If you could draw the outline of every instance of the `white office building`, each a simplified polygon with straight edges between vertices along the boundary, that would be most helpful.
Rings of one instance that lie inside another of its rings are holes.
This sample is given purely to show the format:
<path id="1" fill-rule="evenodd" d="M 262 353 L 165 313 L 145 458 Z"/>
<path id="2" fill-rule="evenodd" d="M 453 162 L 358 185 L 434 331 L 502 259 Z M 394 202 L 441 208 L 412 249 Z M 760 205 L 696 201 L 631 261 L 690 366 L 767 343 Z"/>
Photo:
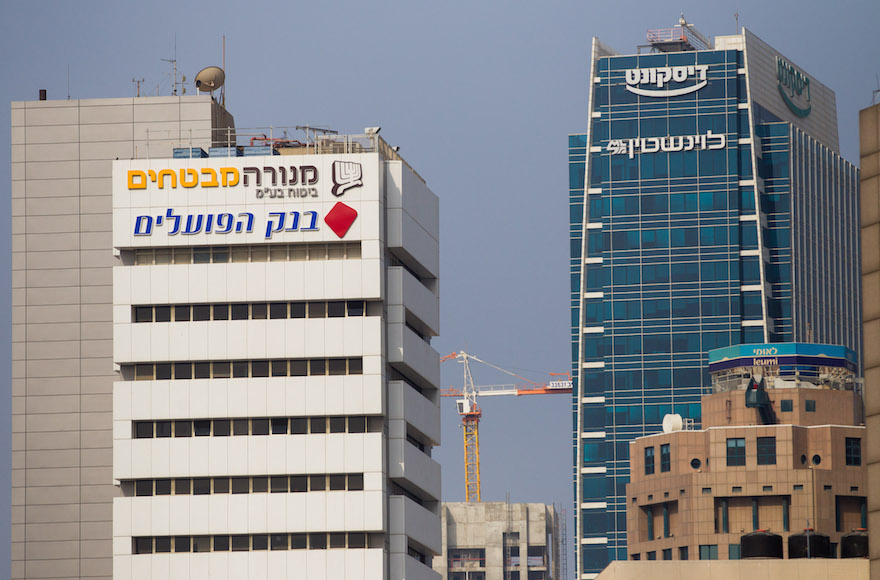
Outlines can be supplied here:
<path id="1" fill-rule="evenodd" d="M 118 376 L 113 387 L 113 477 L 121 492 L 113 501 L 113 574 L 116 579 L 250 578 L 407 579 L 438 578 L 429 565 L 440 549 L 440 466 L 430 456 L 440 439 L 438 396 L 439 358 L 429 339 L 438 333 L 438 200 L 421 177 L 374 132 L 366 135 L 315 139 L 306 144 L 271 141 L 261 148 L 224 148 L 175 150 L 176 158 L 125 159 L 113 162 L 113 251 L 119 258 L 113 270 L 113 360 Z"/>

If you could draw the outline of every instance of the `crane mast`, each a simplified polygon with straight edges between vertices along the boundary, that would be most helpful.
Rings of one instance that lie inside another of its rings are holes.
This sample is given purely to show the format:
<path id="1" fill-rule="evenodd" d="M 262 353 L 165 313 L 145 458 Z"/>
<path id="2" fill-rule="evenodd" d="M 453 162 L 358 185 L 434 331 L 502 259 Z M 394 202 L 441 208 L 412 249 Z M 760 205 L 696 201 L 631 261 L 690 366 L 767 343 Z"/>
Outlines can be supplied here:
<path id="1" fill-rule="evenodd" d="M 462 399 L 457 400 L 458 411 L 462 418 L 466 488 L 466 502 L 481 502 L 481 489 L 479 443 L 479 423 L 482 413 L 476 402 L 477 394 L 470 368 L 469 362 L 470 356 L 462 351 L 457 357 L 461 359 L 464 377 L 462 395 Z"/>

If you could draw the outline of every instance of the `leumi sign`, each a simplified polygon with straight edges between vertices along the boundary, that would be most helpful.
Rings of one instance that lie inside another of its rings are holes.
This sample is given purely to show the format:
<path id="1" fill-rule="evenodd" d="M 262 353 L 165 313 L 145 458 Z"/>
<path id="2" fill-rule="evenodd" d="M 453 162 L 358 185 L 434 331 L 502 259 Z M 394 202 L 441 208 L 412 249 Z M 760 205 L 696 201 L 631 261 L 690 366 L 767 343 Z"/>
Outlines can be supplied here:
<path id="1" fill-rule="evenodd" d="M 626 89 L 635 94 L 648 97 L 667 97 L 683 95 L 696 92 L 708 84 L 707 77 L 708 65 L 687 65 L 683 66 L 626 69 Z M 669 82 L 683 83 L 692 77 L 698 82 L 688 86 L 670 89 L 664 88 Z M 651 89 L 639 87 L 641 84 L 656 87 Z"/>

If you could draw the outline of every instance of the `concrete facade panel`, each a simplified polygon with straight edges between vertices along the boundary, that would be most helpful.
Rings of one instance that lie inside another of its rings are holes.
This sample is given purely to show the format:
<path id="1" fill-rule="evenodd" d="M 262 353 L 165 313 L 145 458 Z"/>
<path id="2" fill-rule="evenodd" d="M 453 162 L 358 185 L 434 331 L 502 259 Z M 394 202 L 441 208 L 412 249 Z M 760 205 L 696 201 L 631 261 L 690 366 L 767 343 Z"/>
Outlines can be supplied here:
<path id="1" fill-rule="evenodd" d="M 45 144 L 29 144 L 25 145 L 24 158 L 28 163 L 41 162 L 51 162 L 75 160 L 79 159 L 79 153 L 80 145 L 77 143 L 49 143 Z"/>
<path id="2" fill-rule="evenodd" d="M 74 179 L 78 178 L 80 174 L 79 162 L 62 160 L 63 161 L 43 161 L 27 162 L 23 164 L 14 164 L 13 169 L 16 165 L 23 166 L 23 173 L 22 179 L 33 180 Z"/>
<path id="3" fill-rule="evenodd" d="M 80 278 L 80 270 L 70 268 L 73 259 L 77 258 L 77 252 L 47 252 L 45 256 L 37 252 L 27 254 L 27 265 L 28 269 L 25 276 L 26 286 L 33 287 L 55 287 L 79 284 Z M 65 254 L 59 258 L 58 253 Z"/>
<path id="4" fill-rule="evenodd" d="M 79 111 L 73 100 L 70 105 L 61 107 L 29 107 L 25 109 L 25 125 L 29 127 L 50 125 L 55 126 L 71 125 L 76 126 L 79 122 Z"/>
<path id="5" fill-rule="evenodd" d="M 103 122 L 99 124 L 86 124 L 80 125 L 79 130 L 78 140 L 84 143 L 119 142 L 130 148 L 132 147 L 133 131 L 133 125 L 129 124 L 113 123 Z"/>
<path id="6" fill-rule="evenodd" d="M 133 122 L 133 102 L 110 104 L 112 103 L 105 103 L 98 105 L 89 105 L 87 99 L 80 102 L 80 122 L 82 125 L 101 124 L 117 124 L 123 127 Z M 107 101 L 103 99 L 100 101 Z"/>

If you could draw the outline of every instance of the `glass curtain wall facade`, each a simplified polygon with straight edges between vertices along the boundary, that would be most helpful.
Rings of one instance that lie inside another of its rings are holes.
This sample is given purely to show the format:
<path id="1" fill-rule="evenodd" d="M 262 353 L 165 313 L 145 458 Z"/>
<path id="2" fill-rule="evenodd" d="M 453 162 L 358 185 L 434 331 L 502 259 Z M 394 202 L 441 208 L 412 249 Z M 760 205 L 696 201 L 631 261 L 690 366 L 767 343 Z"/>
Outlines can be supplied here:
<path id="1" fill-rule="evenodd" d="M 660 431 L 663 416 L 674 412 L 700 426 L 700 397 L 708 392 L 707 351 L 732 344 L 802 340 L 846 345 L 860 353 L 857 268 L 857 170 L 831 149 L 750 99 L 745 50 L 732 49 L 615 56 L 594 40 L 589 132 L 569 137 L 572 338 L 574 461 L 578 578 L 591 578 L 611 560 L 626 559 L 625 485 L 629 480 L 628 442 L 640 436 Z M 664 70 L 672 74 L 658 94 Z"/>

